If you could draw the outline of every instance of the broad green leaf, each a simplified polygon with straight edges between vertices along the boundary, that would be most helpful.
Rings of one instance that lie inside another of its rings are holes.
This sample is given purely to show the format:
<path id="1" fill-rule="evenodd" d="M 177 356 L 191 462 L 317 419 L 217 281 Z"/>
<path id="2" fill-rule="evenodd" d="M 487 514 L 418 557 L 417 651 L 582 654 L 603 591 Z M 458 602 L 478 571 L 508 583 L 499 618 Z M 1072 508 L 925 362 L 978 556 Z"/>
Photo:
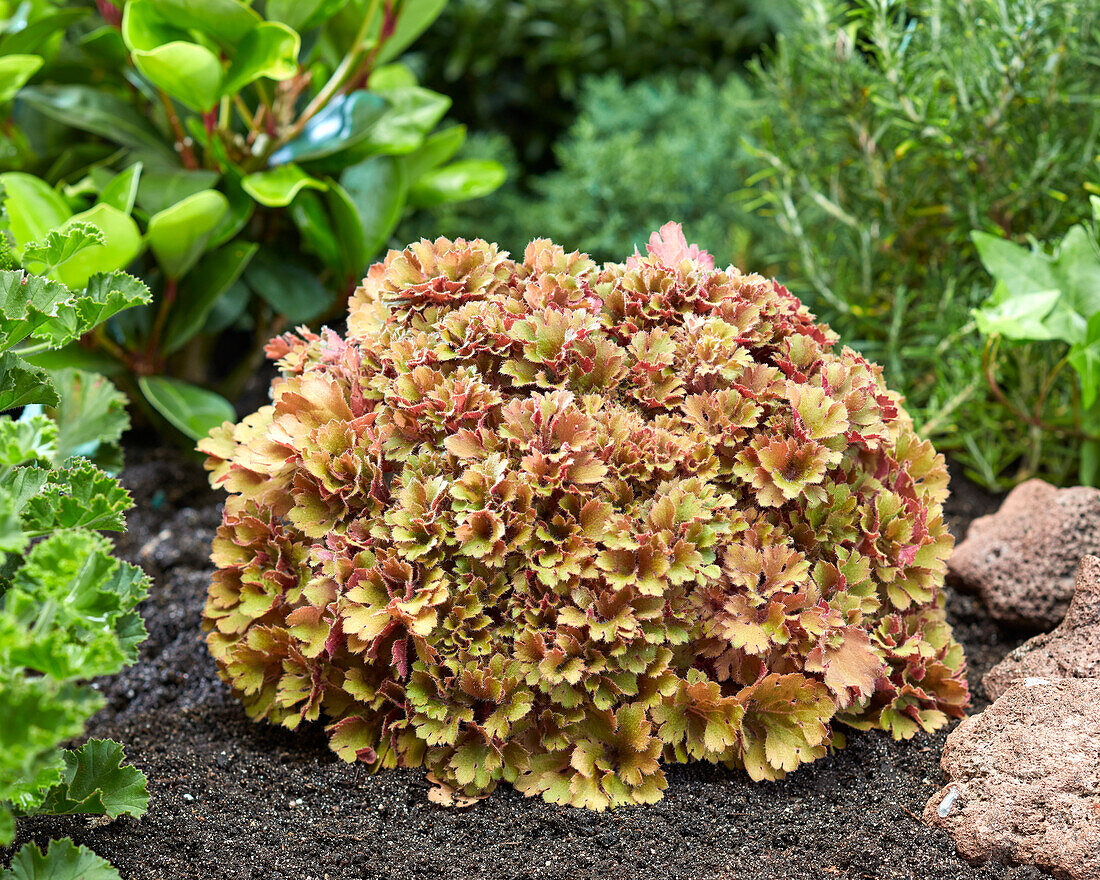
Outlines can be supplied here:
<path id="1" fill-rule="evenodd" d="M 343 262 L 340 244 L 337 238 L 335 225 L 326 208 L 325 203 L 317 193 L 303 190 L 295 199 L 290 208 L 290 215 L 302 237 L 302 245 L 305 250 L 318 256 L 324 264 L 339 271 Z"/>
<path id="2" fill-rule="evenodd" d="M 1061 295 L 1058 290 L 1049 290 L 1026 293 L 1009 294 L 1003 282 L 998 282 L 997 289 L 987 304 L 973 311 L 979 331 L 986 335 L 998 334 L 1014 340 L 1049 340 L 1055 338 L 1054 333 L 1044 325 L 1044 320 L 1053 310 Z"/>
<path id="3" fill-rule="evenodd" d="M 319 282 L 315 274 L 299 264 L 278 257 L 268 251 L 261 251 L 252 262 L 245 273 L 245 279 L 254 292 L 268 303 L 275 312 L 283 316 L 293 325 L 305 322 L 325 312 L 332 303 L 333 293 Z"/>
<path id="4" fill-rule="evenodd" d="M 494 192 L 508 176 L 504 166 L 493 160 L 468 159 L 449 164 L 426 173 L 413 183 L 409 192 L 409 203 L 417 207 L 430 207 L 442 204 L 479 198 Z"/>
<path id="5" fill-rule="evenodd" d="M 198 44 L 184 41 L 174 41 L 150 50 L 134 50 L 132 54 L 135 65 L 146 78 L 154 85 L 193 110 L 200 112 L 206 112 L 213 108 L 219 99 L 223 75 L 222 66 L 217 56 L 209 49 Z"/>
<path id="6" fill-rule="evenodd" d="M 108 92 L 92 86 L 75 85 L 26 86 L 20 94 L 20 100 L 29 104 L 45 115 L 64 124 L 98 135 L 112 142 L 147 152 L 169 166 L 178 164 L 178 157 L 150 121 L 127 102 Z"/>
<path id="7" fill-rule="evenodd" d="M 300 33 L 320 25 L 346 4 L 347 0 L 267 0 L 266 13 L 268 19 L 285 23 Z"/>
<path id="8" fill-rule="evenodd" d="M 984 265 L 991 275 L 1005 282 L 1008 294 L 1025 294 L 1058 289 L 1050 268 L 1048 257 L 999 237 L 976 231 L 971 236 Z"/>
<path id="9" fill-rule="evenodd" d="M 158 213 L 199 192 L 213 188 L 220 178 L 215 171 L 163 168 L 147 168 L 140 178 L 137 196 L 137 205 L 150 216 Z"/>
<path id="10" fill-rule="evenodd" d="M 217 251 L 207 254 L 185 278 L 181 284 L 177 301 L 170 314 L 161 349 L 164 354 L 170 354 L 177 350 L 203 328 L 208 316 L 218 301 L 237 281 L 259 249 L 257 244 L 240 241 L 235 241 Z"/>
<path id="11" fill-rule="evenodd" d="M 122 746 L 114 741 L 92 739 L 76 750 L 63 751 L 65 766 L 63 779 L 48 792 L 39 810 L 43 815 L 104 815 L 112 819 L 125 815 L 138 818 L 146 812 L 149 802 L 145 776 L 133 766 L 125 764 L 125 757 Z"/>
<path id="12" fill-rule="evenodd" d="M 232 284 L 220 298 L 216 300 L 209 312 L 202 328 L 202 333 L 215 335 L 230 327 L 243 318 L 247 318 L 246 311 L 252 296 L 252 291 L 243 280 L 238 280 Z"/>
<path id="13" fill-rule="evenodd" d="M 124 268 L 141 252 L 142 246 L 141 234 L 136 224 L 130 216 L 108 205 L 99 204 L 90 209 L 75 215 L 67 221 L 62 228 L 80 223 L 86 223 L 100 229 L 105 243 L 86 247 L 58 266 L 51 274 L 72 289 L 80 289 L 87 285 L 91 276 L 100 273 L 111 273 Z"/>
<path id="14" fill-rule="evenodd" d="M 12 100 L 16 94 L 41 67 L 44 61 L 41 57 L 34 55 L 11 54 L 0 56 L 0 104 L 6 103 Z"/>
<path id="15" fill-rule="evenodd" d="M 78 44 L 84 53 L 100 65 L 109 69 L 124 69 L 129 63 L 129 52 L 120 31 L 109 25 L 103 25 L 79 37 Z"/>
<path id="16" fill-rule="evenodd" d="M 351 276 L 361 276 L 373 254 L 367 250 L 367 244 L 361 221 L 357 209 L 345 189 L 334 180 L 330 180 L 326 200 L 334 223 L 342 257 L 344 273 Z"/>
<path id="17" fill-rule="evenodd" d="M 1045 323 L 1059 338 L 1071 343 L 1083 341 L 1086 335 L 1088 321 L 1100 310 L 1100 254 L 1090 232 L 1085 226 L 1079 225 L 1070 229 L 1061 241 L 1051 262 L 1051 268 L 1056 284 L 1062 295 L 1057 305 Z"/>
<path id="18" fill-rule="evenodd" d="M 120 272 L 93 275 L 87 285 L 73 300 L 73 308 L 76 314 L 76 321 L 72 331 L 76 336 L 80 336 L 122 311 L 151 302 L 151 294 L 143 282 L 133 276 Z"/>
<path id="19" fill-rule="evenodd" d="M 125 430 L 129 429 L 130 421 L 126 408 L 127 398 L 109 380 L 98 374 L 78 369 L 68 368 L 50 374 L 62 401 L 51 413 L 58 427 L 56 461 L 61 462 L 75 456 L 95 457 L 101 444 L 117 444 Z"/>
<path id="20" fill-rule="evenodd" d="M 171 42 L 189 40 L 186 29 L 172 26 L 157 10 L 154 0 L 128 0 L 124 8 L 121 34 L 125 44 L 130 51 L 149 51 Z"/>
<path id="21" fill-rule="evenodd" d="M 397 88 L 415 86 L 419 84 L 416 76 L 408 66 L 399 62 L 379 66 L 372 70 L 368 79 L 368 88 L 378 91 L 384 91 Z"/>
<path id="22" fill-rule="evenodd" d="M 363 249 L 368 255 L 368 260 L 384 246 L 395 229 L 405 209 L 407 190 L 407 181 L 403 168 L 398 159 L 390 156 L 378 156 L 366 160 L 344 171 L 340 180 L 342 186 L 347 193 L 359 217 L 364 237 Z"/>
<path id="23" fill-rule="evenodd" d="M 0 55 L 27 54 L 39 54 L 56 35 L 63 32 L 71 24 L 88 15 L 89 9 L 66 9 L 52 10 L 47 14 L 42 14 L 41 7 L 36 15 L 31 16 L 31 20 L 23 22 L 22 28 L 12 27 L 16 23 L 15 18 L 9 19 L 9 29 L 0 41 Z M 24 9 L 31 5 L 25 2 L 15 5 Z M 39 4 L 42 8 L 47 4 Z"/>
<path id="24" fill-rule="evenodd" d="M 258 202 L 268 207 L 287 207 L 302 189 L 309 188 L 323 191 L 327 188 L 323 182 L 312 177 L 293 164 L 288 164 L 267 171 L 254 173 L 243 178 L 242 183 L 244 190 Z"/>
<path id="25" fill-rule="evenodd" d="M 1100 479 L 1100 440 L 1090 439 L 1082 443 L 1078 475 L 1078 484 L 1095 487 Z"/>
<path id="26" fill-rule="evenodd" d="M 222 183 L 220 190 L 226 197 L 229 204 L 229 210 L 212 234 L 209 243 L 210 248 L 219 247 L 234 239 L 245 227 L 255 211 L 257 203 L 241 188 L 239 180 L 228 177 Z"/>
<path id="27" fill-rule="evenodd" d="M 10 351 L 0 355 L 0 412 L 31 404 L 40 404 L 46 406 L 55 406 L 60 401 L 45 370 L 27 363 Z"/>
<path id="28" fill-rule="evenodd" d="M 150 217 L 147 235 L 149 244 L 167 278 L 178 279 L 191 269 L 205 250 L 210 237 L 229 209 L 228 200 L 217 190 L 204 190 Z"/>
<path id="29" fill-rule="evenodd" d="M 239 0 L 152 0 L 154 6 L 164 20 L 180 28 L 199 30 L 211 36 L 219 42 L 228 45 L 235 45 L 262 21 L 261 16 L 246 3 Z"/>
<path id="30" fill-rule="evenodd" d="M 397 57 L 423 33 L 439 15 L 445 7 L 447 0 L 406 0 L 401 5 L 395 29 L 391 37 L 386 40 L 377 56 L 377 63 L 382 64 Z"/>
<path id="31" fill-rule="evenodd" d="M 241 40 L 222 86 L 222 95 L 233 95 L 252 82 L 262 77 L 279 81 L 294 77 L 298 71 L 298 56 L 301 42 L 298 33 L 286 25 L 279 22 L 264 22 L 247 33 Z"/>
<path id="32" fill-rule="evenodd" d="M 0 173 L 0 181 L 4 194 L 4 208 L 7 214 L 10 231 L 18 247 L 43 240 L 49 231 L 59 227 L 72 216 L 72 211 L 59 193 L 39 178 L 20 172 Z"/>
<path id="33" fill-rule="evenodd" d="M 143 163 L 137 162 L 114 177 L 102 190 L 98 199 L 99 203 L 108 205 L 126 214 L 130 214 L 135 204 L 143 167 Z"/>
<path id="34" fill-rule="evenodd" d="M 161 376 L 143 376 L 138 379 L 139 387 L 147 400 L 167 421 L 190 438 L 197 440 L 207 435 L 214 428 L 227 421 L 236 422 L 236 414 L 230 402 L 213 392 L 185 382 Z"/>
<path id="35" fill-rule="evenodd" d="M 1088 321 L 1085 339 L 1072 347 L 1068 356 L 1069 363 L 1079 375 L 1082 391 L 1082 405 L 1085 410 L 1091 409 L 1097 398 L 1100 387 L 1100 312 L 1092 315 Z"/>
<path id="36" fill-rule="evenodd" d="M 77 845 L 69 838 L 50 841 L 45 854 L 33 843 L 25 844 L 13 857 L 10 867 L 0 875 L 0 880 L 121 880 L 119 873 L 105 860 L 86 847 Z"/>
<path id="37" fill-rule="evenodd" d="M 308 121 L 301 135 L 272 154 L 270 162 L 274 165 L 317 160 L 350 148 L 361 142 L 368 136 L 370 129 L 383 115 L 389 105 L 383 98 L 369 92 L 359 90 L 346 95 L 337 95 L 319 112 Z"/>
<path id="38" fill-rule="evenodd" d="M 421 146 L 426 135 L 437 125 L 451 105 L 450 98 L 418 86 L 391 89 L 378 93 L 390 103 L 390 107 L 372 127 L 355 152 L 367 156 L 382 153 L 398 155 L 412 152 Z"/>
<path id="39" fill-rule="evenodd" d="M 467 130 L 465 125 L 458 125 L 430 135 L 417 150 L 402 157 L 408 181 L 415 182 L 425 173 L 440 166 L 452 158 L 465 142 Z"/>

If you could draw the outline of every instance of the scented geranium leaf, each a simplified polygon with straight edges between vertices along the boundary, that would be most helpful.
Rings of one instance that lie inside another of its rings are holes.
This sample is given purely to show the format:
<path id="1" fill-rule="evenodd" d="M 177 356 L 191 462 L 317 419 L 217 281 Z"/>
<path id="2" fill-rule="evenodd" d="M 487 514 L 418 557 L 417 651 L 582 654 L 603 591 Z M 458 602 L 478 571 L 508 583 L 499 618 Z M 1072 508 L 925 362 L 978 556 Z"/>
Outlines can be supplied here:
<path id="1" fill-rule="evenodd" d="M 56 406 L 59 402 L 59 398 L 46 371 L 38 367 L 32 366 L 10 351 L 0 355 L 0 412 L 27 405 L 36 404 L 47 406 Z"/>
<path id="2" fill-rule="evenodd" d="M 40 414 L 18 420 L 14 420 L 9 417 L 0 417 L 0 467 L 8 468 L 29 463 L 49 463 L 56 456 L 58 428 L 53 421 Z"/>
<path id="3" fill-rule="evenodd" d="M 146 789 L 146 776 L 132 766 L 125 764 L 125 756 L 121 744 L 110 740 L 90 740 L 78 749 L 63 751 L 65 767 L 62 779 L 48 791 L 38 811 L 42 814 L 57 815 L 83 814 L 104 815 L 112 819 L 125 814 L 137 818 L 146 813 L 149 798 Z"/>
<path id="4" fill-rule="evenodd" d="M 22 511 L 29 500 L 41 491 L 49 479 L 51 472 L 48 468 L 33 466 L 22 466 L 8 469 L 0 477 L 0 492 L 9 495 L 13 502 L 16 511 Z"/>
<path id="5" fill-rule="evenodd" d="M 64 369 L 50 373 L 60 396 L 60 402 L 50 413 L 58 426 L 57 449 L 54 461 L 63 462 L 77 455 L 94 459 L 100 454 L 102 446 L 117 446 L 123 433 L 129 428 L 130 420 L 126 409 L 127 399 L 109 380 L 99 374 L 77 369 Z"/>
<path id="6" fill-rule="evenodd" d="M 86 248 L 105 244 L 104 233 L 94 225 L 83 222 L 75 222 L 69 225 L 49 231 L 42 242 L 28 245 L 23 249 L 22 260 L 23 264 L 33 271 L 48 274 Z"/>
<path id="7" fill-rule="evenodd" d="M 74 459 L 50 475 L 50 479 L 40 492 L 28 502 L 24 521 L 26 530 L 44 534 L 56 529 L 82 528 L 109 531 L 123 531 L 125 527 L 125 513 L 132 505 L 131 497 L 115 478 L 99 469 L 86 459 Z"/>
<path id="8" fill-rule="evenodd" d="M 96 533 L 84 530 L 59 530 L 32 547 L 22 568 L 18 569 L 4 598 L 6 611 L 12 621 L 27 631 L 24 640 L 9 652 L 9 661 L 60 680 L 111 674 L 136 659 L 134 607 L 147 593 L 149 580 L 140 569 L 109 556 L 110 543 Z"/>
<path id="9" fill-rule="evenodd" d="M 0 351 L 8 350 L 29 336 L 35 335 L 56 319 L 70 301 L 71 292 L 62 284 L 16 270 L 0 270 Z"/>
<path id="10" fill-rule="evenodd" d="M 0 876 L 0 880 L 121 880 L 120 874 L 108 862 L 86 847 L 77 845 L 69 838 L 50 841 L 46 852 L 42 852 L 34 843 L 25 844 L 14 856 L 9 867 Z"/>
<path id="11" fill-rule="evenodd" d="M 99 203 L 90 209 L 73 216 L 62 228 L 78 224 L 91 225 L 102 233 L 102 243 L 87 245 L 54 268 L 52 276 L 74 290 L 82 289 L 96 273 L 111 273 L 123 269 L 139 254 L 142 248 L 142 237 L 137 225 L 130 216 L 109 205 Z"/>
<path id="12" fill-rule="evenodd" d="M 21 514 L 20 495 L 34 488 L 33 479 L 24 483 L 16 478 L 17 485 L 10 489 L 6 484 L 16 473 L 26 469 L 18 469 L 5 475 L 0 486 L 0 554 L 17 554 L 24 550 L 31 538 L 23 530 Z M 6 585 L 2 577 L 0 577 L 0 596 L 5 591 Z M 0 556 L 0 564 L 4 561 Z"/>

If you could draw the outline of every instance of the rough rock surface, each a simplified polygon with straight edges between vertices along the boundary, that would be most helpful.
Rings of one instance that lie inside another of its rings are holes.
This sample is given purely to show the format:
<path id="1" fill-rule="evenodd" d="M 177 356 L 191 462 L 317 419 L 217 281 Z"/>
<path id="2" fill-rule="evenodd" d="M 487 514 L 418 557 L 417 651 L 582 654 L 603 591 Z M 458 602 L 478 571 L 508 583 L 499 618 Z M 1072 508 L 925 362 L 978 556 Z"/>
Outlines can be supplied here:
<path id="1" fill-rule="evenodd" d="M 1080 562 L 1074 595 L 1067 615 L 1055 630 L 1035 637 L 1011 652 L 982 678 L 984 689 L 991 700 L 996 700 L 1014 684 L 1029 678 L 1100 678 L 1100 557 L 1086 556 Z"/>
<path id="2" fill-rule="evenodd" d="M 974 520 L 965 539 L 949 558 L 949 573 L 964 586 L 978 592 L 993 617 L 1006 625 L 1046 630 L 1053 628 L 1065 616 L 1074 588 L 1074 577 L 1079 559 L 1086 554 L 1100 555 L 1100 490 L 1087 487 L 1060 489 L 1036 478 L 1020 485 L 1009 494 L 997 513 Z"/>
<path id="3" fill-rule="evenodd" d="M 950 832 L 962 857 L 975 861 L 1005 857 L 1053 871 L 1056 875 L 1081 880 L 1100 880 L 1100 679 L 1030 680 L 1013 686 L 987 710 L 962 722 L 949 736 L 940 763 L 950 782 L 927 802 L 924 820 Z"/>

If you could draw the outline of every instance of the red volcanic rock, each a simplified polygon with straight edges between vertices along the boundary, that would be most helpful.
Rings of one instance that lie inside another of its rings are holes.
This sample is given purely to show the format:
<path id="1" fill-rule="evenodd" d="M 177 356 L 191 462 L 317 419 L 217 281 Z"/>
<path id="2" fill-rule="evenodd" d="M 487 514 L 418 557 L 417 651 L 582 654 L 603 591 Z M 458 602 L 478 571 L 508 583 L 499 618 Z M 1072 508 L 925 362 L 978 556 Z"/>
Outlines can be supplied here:
<path id="1" fill-rule="evenodd" d="M 1052 632 L 1036 636 L 1007 655 L 1004 660 L 988 672 L 982 680 L 987 696 L 996 701 L 1013 684 L 1031 678 L 1100 678 L 1100 558 L 1086 555 L 1080 562 L 1074 595 L 1068 612 L 1060 625 Z"/>
<path id="2" fill-rule="evenodd" d="M 1074 588 L 1074 577 L 1079 559 L 1086 554 L 1100 555 L 1100 490 L 1087 487 L 1060 489 L 1036 478 L 1020 485 L 1009 494 L 997 513 L 974 520 L 964 540 L 949 558 L 949 575 L 979 594 L 992 616 L 1003 624 L 1048 630 L 1056 626 L 1066 613 Z"/>
<path id="3" fill-rule="evenodd" d="M 1006 857 L 1037 866 L 1073 880 L 1100 880 L 1100 679 L 1031 680 L 1013 686 L 987 710 L 962 722 L 949 737 L 940 763 L 950 782 L 928 801 L 923 817 L 927 823 L 946 829 L 955 840 L 960 855 L 974 862 Z"/>

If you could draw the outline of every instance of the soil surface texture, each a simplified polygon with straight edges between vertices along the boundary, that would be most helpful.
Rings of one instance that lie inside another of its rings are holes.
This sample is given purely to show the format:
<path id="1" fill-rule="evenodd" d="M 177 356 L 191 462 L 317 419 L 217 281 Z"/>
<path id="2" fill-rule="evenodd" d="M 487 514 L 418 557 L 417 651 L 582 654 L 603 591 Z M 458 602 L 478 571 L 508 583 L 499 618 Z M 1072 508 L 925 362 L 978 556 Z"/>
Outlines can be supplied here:
<path id="1" fill-rule="evenodd" d="M 124 480 L 138 501 L 119 550 L 152 573 L 156 585 L 142 608 L 150 634 L 138 665 L 97 683 L 108 703 L 89 725 L 89 736 L 117 738 L 149 780 L 150 808 L 141 820 L 38 819 L 20 822 L 21 841 L 69 835 L 110 860 L 126 880 L 490 880 L 680 880 L 736 880 L 1006 878 L 1043 877 L 1037 869 L 992 862 L 973 867 L 958 856 L 951 838 L 919 821 L 926 801 L 942 783 L 939 760 L 947 731 L 899 744 L 880 732 L 850 733 L 848 748 L 800 769 L 781 783 L 754 783 L 743 774 L 704 764 L 671 767 L 664 799 L 656 805 L 622 808 L 599 814 L 522 797 L 506 785 L 467 810 L 446 809 L 429 802 L 424 771 L 400 770 L 372 774 L 335 758 L 318 728 L 291 732 L 250 721 L 219 679 L 200 635 L 199 620 L 210 573 L 209 546 L 220 515 L 218 496 L 208 490 L 199 465 L 177 454 L 131 450 Z M 967 650 L 972 684 L 1027 635 L 999 630 L 972 597 L 953 593 L 949 608 L 957 633 Z M 997 502 L 955 476 L 948 518 L 956 537 L 973 517 L 991 511 Z M 988 704 L 975 686 L 973 712 Z"/>

